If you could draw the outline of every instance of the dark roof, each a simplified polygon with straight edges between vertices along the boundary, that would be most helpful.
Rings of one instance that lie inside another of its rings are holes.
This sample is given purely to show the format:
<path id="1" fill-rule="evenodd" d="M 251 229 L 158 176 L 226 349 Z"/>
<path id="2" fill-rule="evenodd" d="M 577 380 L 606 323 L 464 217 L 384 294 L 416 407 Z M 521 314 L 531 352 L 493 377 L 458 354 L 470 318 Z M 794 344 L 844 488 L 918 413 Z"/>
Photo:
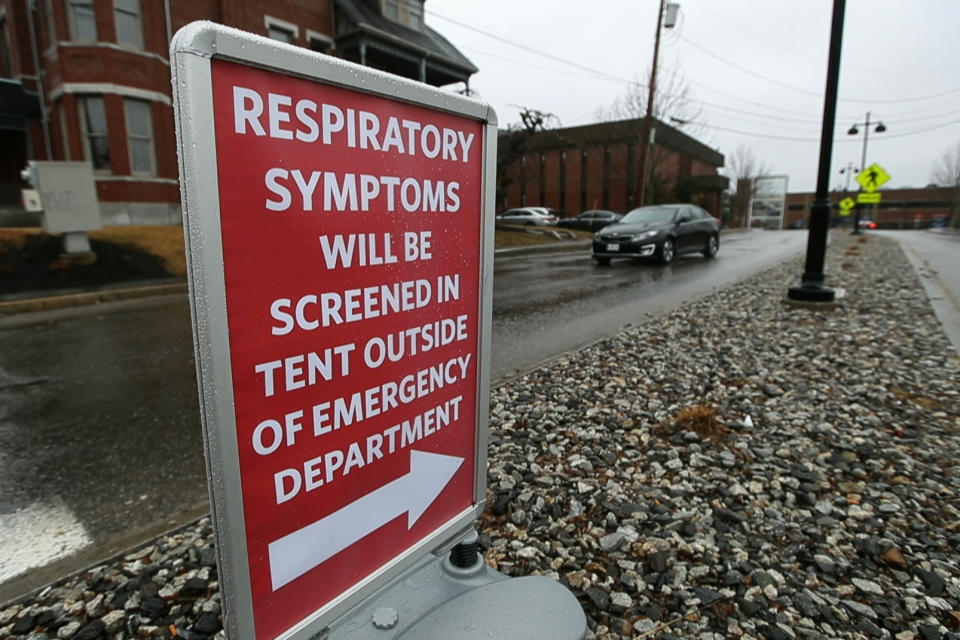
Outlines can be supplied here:
<path id="1" fill-rule="evenodd" d="M 335 9 L 338 13 L 338 24 L 343 25 L 342 18 L 349 26 L 347 31 L 335 34 L 339 37 L 351 34 L 350 28 L 376 36 L 385 34 L 409 45 L 413 49 L 425 52 L 427 56 L 437 58 L 470 74 L 478 72 L 478 68 L 444 37 L 428 26 L 422 31 L 413 29 L 383 16 L 378 10 L 362 0 L 335 0 Z"/>
<path id="2" fill-rule="evenodd" d="M 529 135 L 524 148 L 529 151 L 555 149 L 559 148 L 599 146 L 629 142 L 637 142 L 641 139 L 642 119 L 638 118 L 539 131 Z M 655 143 L 673 150 L 684 153 L 715 167 L 723 167 L 724 159 L 722 154 L 670 125 L 657 120 L 655 126 L 656 130 Z M 503 135 L 514 135 L 511 131 Z"/>
<path id="3" fill-rule="evenodd" d="M 7 79 L 0 79 L 0 113 L 19 116 L 36 117 L 41 115 L 37 94 L 25 91 L 21 82 Z"/>

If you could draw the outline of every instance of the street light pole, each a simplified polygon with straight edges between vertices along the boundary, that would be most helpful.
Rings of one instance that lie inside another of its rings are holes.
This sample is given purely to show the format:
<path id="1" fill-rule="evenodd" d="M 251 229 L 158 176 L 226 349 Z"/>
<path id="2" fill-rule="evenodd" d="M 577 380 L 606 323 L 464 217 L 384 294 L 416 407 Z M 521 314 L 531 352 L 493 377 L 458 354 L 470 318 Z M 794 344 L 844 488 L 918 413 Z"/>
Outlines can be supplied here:
<path id="1" fill-rule="evenodd" d="M 666 2 L 666 0 L 660 0 L 658 14 L 655 39 L 654 53 L 649 85 L 647 107 L 641 130 L 641 140 L 638 173 L 638 185 L 634 195 L 634 205 L 640 207 L 644 206 L 645 202 L 648 172 L 647 167 L 649 159 L 651 133 L 653 124 L 653 113 L 661 29 Z"/>
<path id="2" fill-rule="evenodd" d="M 840 169 L 839 173 L 845 176 L 845 180 L 844 191 L 849 193 L 849 185 L 851 177 L 853 174 L 856 167 L 852 161 L 849 161 L 847 165 Z"/>
<path id="3" fill-rule="evenodd" d="M 871 122 L 871 112 L 868 111 L 865 116 L 864 131 L 864 139 L 862 149 L 860 172 L 866 171 L 866 157 L 869 133 Z M 861 217 L 860 215 L 861 205 L 858 203 L 856 207 L 853 234 L 860 235 L 860 229 L 859 229 Z M 880 133 L 884 132 L 886 128 L 881 121 L 877 121 L 875 132 Z M 856 122 L 848 131 L 848 135 L 857 135 L 858 131 Z"/>
<path id="4" fill-rule="evenodd" d="M 832 303 L 835 299 L 835 291 L 825 285 L 824 268 L 830 209 L 829 192 L 830 170 L 835 122 L 845 4 L 845 0 L 834 0 L 823 116 L 816 196 L 811 208 L 805 268 L 800 285 L 789 287 L 787 298 L 794 301 Z"/>

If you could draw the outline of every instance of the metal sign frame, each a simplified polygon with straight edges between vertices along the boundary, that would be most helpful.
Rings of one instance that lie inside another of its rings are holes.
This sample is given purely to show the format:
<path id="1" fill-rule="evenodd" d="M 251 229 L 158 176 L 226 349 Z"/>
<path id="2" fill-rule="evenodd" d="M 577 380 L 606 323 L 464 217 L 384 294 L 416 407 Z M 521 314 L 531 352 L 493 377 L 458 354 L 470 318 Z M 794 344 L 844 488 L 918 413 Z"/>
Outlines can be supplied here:
<path id="1" fill-rule="evenodd" d="M 425 556 L 458 540 L 484 510 L 486 484 L 492 299 L 497 120 L 493 108 L 474 100 L 353 63 L 209 22 L 195 22 L 180 29 L 171 42 L 171 67 L 192 319 L 206 462 L 221 584 L 225 608 L 225 627 L 229 637 L 254 638 L 254 610 L 243 508 L 226 299 L 211 68 L 213 59 L 224 60 L 458 116 L 478 122 L 483 134 L 481 163 L 478 270 L 475 459 L 472 505 L 379 569 L 277 636 L 284 639 L 313 638 L 341 615 Z"/>

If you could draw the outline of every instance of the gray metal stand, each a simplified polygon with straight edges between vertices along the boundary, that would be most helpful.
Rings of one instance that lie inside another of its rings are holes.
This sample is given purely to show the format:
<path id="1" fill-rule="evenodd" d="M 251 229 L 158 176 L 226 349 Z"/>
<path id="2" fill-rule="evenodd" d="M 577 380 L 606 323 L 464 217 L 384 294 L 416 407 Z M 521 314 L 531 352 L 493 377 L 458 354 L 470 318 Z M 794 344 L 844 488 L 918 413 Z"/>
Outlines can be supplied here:
<path id="1" fill-rule="evenodd" d="M 333 624 L 327 632 L 318 636 L 318 640 L 476 640 L 494 638 L 501 640 L 583 640 L 586 633 L 586 618 L 579 603 L 572 593 L 554 580 L 541 576 L 510 578 L 488 567 L 479 555 L 474 553 L 475 563 L 465 568 L 455 566 L 449 557 L 428 556 Z M 450 554 L 456 557 L 459 549 L 462 559 L 462 545 Z"/>

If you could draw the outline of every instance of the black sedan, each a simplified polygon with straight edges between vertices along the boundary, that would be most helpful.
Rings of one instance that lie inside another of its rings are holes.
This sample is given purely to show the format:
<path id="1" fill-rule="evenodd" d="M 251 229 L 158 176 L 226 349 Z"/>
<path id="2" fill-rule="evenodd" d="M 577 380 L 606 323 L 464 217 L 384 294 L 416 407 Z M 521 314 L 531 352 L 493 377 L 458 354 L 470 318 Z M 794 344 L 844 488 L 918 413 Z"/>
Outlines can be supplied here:
<path id="1" fill-rule="evenodd" d="M 667 204 L 643 207 L 630 211 L 618 223 L 605 227 L 593 237 L 593 257 L 600 265 L 608 265 L 612 258 L 654 258 L 667 265 L 680 253 L 700 252 L 708 258 L 715 257 L 719 247 L 719 222 L 699 206 L 687 204 Z"/>
<path id="2" fill-rule="evenodd" d="M 605 210 L 589 210 L 583 212 L 577 216 L 569 218 L 563 218 L 558 221 L 557 226 L 566 228 L 590 231 L 597 231 L 608 225 L 619 221 L 624 215 Z"/>

